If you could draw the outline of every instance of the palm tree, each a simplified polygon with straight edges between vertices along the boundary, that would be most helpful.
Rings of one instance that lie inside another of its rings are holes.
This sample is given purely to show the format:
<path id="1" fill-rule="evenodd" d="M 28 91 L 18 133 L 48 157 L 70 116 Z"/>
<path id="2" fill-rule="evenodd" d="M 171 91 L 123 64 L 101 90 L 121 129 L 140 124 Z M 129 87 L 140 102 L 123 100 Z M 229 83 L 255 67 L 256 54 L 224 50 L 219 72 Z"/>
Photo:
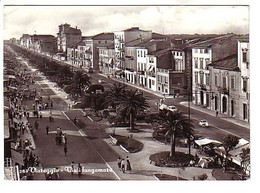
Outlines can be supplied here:
<path id="1" fill-rule="evenodd" d="M 167 130 L 165 136 L 170 136 L 171 140 L 171 146 L 170 157 L 173 157 L 175 154 L 176 138 L 179 137 L 184 137 L 190 140 L 190 136 L 192 133 L 194 126 L 190 121 L 188 117 L 181 112 L 179 111 L 172 111 L 164 109 L 165 110 L 160 111 L 158 114 L 153 116 L 153 122 L 159 125 L 163 128 Z"/>
<path id="2" fill-rule="evenodd" d="M 114 84 L 109 88 L 110 89 L 106 91 L 103 93 L 104 99 L 105 97 L 104 104 L 106 107 L 111 106 L 115 108 L 118 104 L 119 102 L 119 98 L 123 96 L 125 94 L 125 90 L 126 86 L 122 84 L 118 83 L 120 84 Z"/>
<path id="3" fill-rule="evenodd" d="M 77 88 L 81 91 L 82 88 L 84 88 L 84 86 L 90 85 L 91 81 L 90 83 L 90 78 L 87 74 L 83 72 L 78 70 L 79 71 L 76 71 L 73 77 L 73 82 Z"/>
<path id="4" fill-rule="evenodd" d="M 126 112 L 127 115 L 129 115 L 130 130 L 134 129 L 134 120 L 135 116 L 138 111 L 143 111 L 149 107 L 147 100 L 143 95 L 143 94 L 138 91 L 140 90 L 129 90 L 125 91 L 124 95 L 120 96 L 119 101 L 119 106 L 118 104 L 119 110 L 119 112 Z"/>

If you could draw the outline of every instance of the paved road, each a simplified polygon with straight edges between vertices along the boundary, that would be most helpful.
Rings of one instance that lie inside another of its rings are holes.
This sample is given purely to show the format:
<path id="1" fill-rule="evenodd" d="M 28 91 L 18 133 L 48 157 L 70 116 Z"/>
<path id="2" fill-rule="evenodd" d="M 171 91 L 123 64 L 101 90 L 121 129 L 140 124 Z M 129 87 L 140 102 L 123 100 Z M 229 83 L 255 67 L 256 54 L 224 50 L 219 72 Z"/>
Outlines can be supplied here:
<path id="1" fill-rule="evenodd" d="M 250 140 L 250 131 L 249 129 L 224 120 L 224 119 L 217 118 L 208 114 L 197 110 L 191 109 L 191 116 L 193 120 L 195 127 L 195 133 L 200 135 L 204 137 L 208 137 L 214 139 L 220 140 L 221 141 L 226 135 L 231 134 L 236 135 L 247 140 Z M 157 108 L 156 103 L 158 103 L 161 98 L 149 92 L 143 91 L 144 95 L 148 100 L 152 112 L 157 111 Z M 91 79 L 95 82 L 97 83 L 99 79 L 102 79 L 106 82 L 103 84 L 105 88 L 114 83 L 118 83 L 118 81 L 103 76 L 95 73 L 91 74 Z M 184 106 L 179 103 L 184 99 L 179 99 L 175 98 L 177 99 L 172 99 L 167 102 L 167 105 L 174 105 L 183 112 L 188 114 L 188 107 Z M 201 121 L 202 119 L 206 119 L 210 123 L 210 127 L 206 128 L 203 128 L 198 125 L 200 119 Z M 131 86 L 126 87 L 131 88 Z M 137 88 L 133 87 L 132 88 L 136 89 Z"/>
<path id="2" fill-rule="evenodd" d="M 43 77 L 39 75 L 36 79 L 36 84 L 29 87 L 32 89 L 37 89 L 39 94 L 43 95 L 43 101 L 46 102 L 49 95 L 53 102 L 52 114 L 55 122 L 49 122 L 49 110 L 42 111 L 43 117 L 38 119 L 39 123 L 39 128 L 36 132 L 35 144 L 37 148 L 36 153 L 40 157 L 43 168 L 58 168 L 64 170 L 69 169 L 72 161 L 74 161 L 75 165 L 79 163 L 87 170 L 80 178 L 76 174 L 72 175 L 68 172 L 60 172 L 60 178 L 68 180 L 72 179 L 105 180 L 117 180 L 121 179 L 115 171 L 117 167 L 116 164 L 116 159 L 118 158 L 118 154 L 111 149 L 102 139 L 106 137 L 104 129 L 108 126 L 95 123 L 83 116 L 81 111 L 67 111 L 67 106 L 65 102 L 55 94 L 48 85 Z M 57 127 L 61 127 L 64 133 L 66 133 L 68 140 L 68 152 L 65 156 L 63 145 L 56 145 L 55 139 Z M 84 124 L 82 128 L 77 127 L 72 121 L 75 116 L 79 117 Z M 32 105 L 34 101 L 26 99 L 25 103 L 32 112 Z M 35 117 L 30 117 L 29 121 L 33 126 L 36 119 Z M 47 136 L 46 128 L 47 124 L 50 128 L 50 132 Z M 92 169 L 99 170 L 98 172 L 90 173 L 94 170 Z"/>

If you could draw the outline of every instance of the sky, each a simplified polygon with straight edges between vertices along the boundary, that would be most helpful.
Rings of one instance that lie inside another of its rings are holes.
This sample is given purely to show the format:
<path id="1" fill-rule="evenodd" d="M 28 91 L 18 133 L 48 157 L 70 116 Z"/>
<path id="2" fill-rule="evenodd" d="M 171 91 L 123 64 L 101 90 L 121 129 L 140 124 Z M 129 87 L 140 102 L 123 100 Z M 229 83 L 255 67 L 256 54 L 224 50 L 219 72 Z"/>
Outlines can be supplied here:
<path id="1" fill-rule="evenodd" d="M 146 30 L 151 30 L 154 32 L 166 34 L 178 34 L 187 33 L 192 34 L 197 33 L 201 34 L 212 33 L 235 33 L 244 34 L 249 32 L 249 10 L 248 6 L 39 6 L 9 6 L 5 5 L 3 8 L 3 39 L 9 39 L 13 37 L 20 38 L 24 33 L 31 34 L 47 34 L 56 35 L 58 31 L 58 25 L 68 23 L 73 27 L 77 26 L 82 32 L 84 36 L 94 35 L 103 32 L 111 32 L 126 29 L 132 27 L 139 27 Z"/>

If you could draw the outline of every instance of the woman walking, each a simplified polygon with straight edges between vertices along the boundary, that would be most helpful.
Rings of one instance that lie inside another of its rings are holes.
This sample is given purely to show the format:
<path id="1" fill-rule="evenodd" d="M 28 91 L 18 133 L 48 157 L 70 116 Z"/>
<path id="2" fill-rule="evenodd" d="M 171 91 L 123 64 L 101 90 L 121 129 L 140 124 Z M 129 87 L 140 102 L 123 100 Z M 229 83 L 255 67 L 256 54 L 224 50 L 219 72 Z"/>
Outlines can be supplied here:
<path id="1" fill-rule="evenodd" d="M 120 157 L 117 159 L 118 169 L 121 170 L 121 161 L 122 161 Z"/>

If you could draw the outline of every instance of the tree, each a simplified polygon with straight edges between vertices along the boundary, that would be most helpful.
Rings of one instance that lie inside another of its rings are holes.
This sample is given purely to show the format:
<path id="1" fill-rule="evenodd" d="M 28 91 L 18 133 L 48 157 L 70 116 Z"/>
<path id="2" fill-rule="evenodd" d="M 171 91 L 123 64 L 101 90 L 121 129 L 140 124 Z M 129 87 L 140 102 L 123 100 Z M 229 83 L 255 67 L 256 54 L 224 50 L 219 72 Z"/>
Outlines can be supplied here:
<path id="1" fill-rule="evenodd" d="M 87 74 L 83 72 L 78 70 L 79 71 L 76 71 L 73 77 L 73 85 L 74 83 L 76 87 L 81 91 L 82 89 L 83 88 L 88 85 L 90 85 L 91 81 L 90 83 L 90 78 Z"/>
<path id="2" fill-rule="evenodd" d="M 166 132 L 165 136 L 170 136 L 171 140 L 171 146 L 170 157 L 174 157 L 175 154 L 176 138 L 180 137 L 184 137 L 190 140 L 190 134 L 192 134 L 194 126 L 187 116 L 182 113 L 183 112 L 177 111 L 172 111 L 165 109 L 161 111 L 156 115 L 153 115 L 153 120 L 154 124 L 158 125 L 162 128 L 166 130 Z"/>
<path id="3" fill-rule="evenodd" d="M 120 84 L 113 84 L 108 90 L 103 93 L 104 99 L 105 97 L 104 104 L 106 107 L 111 106 L 115 108 L 119 103 L 119 98 L 123 96 L 124 96 L 125 92 L 125 90 L 126 86 L 122 84 L 118 83 Z"/>
<path id="4" fill-rule="evenodd" d="M 143 111 L 147 108 L 149 107 L 147 100 L 143 95 L 143 94 L 138 91 L 140 90 L 128 90 L 124 92 L 124 95 L 122 95 L 119 97 L 118 106 L 119 112 L 126 112 L 126 116 L 127 114 L 129 116 L 130 130 L 133 129 L 134 129 L 134 119 L 138 111 Z"/>
<path id="5" fill-rule="evenodd" d="M 227 167 L 228 157 L 229 152 L 239 143 L 239 138 L 237 136 L 231 135 L 226 135 L 228 136 L 224 137 L 223 142 L 223 146 L 225 150 L 225 155 L 226 153 L 225 158 L 226 156 L 225 161 L 225 168 Z"/>
<path id="6" fill-rule="evenodd" d="M 241 162 L 241 166 L 243 169 L 245 173 L 247 171 L 250 164 L 250 149 L 248 146 L 247 148 L 243 148 L 241 154 L 240 153 Z"/>

